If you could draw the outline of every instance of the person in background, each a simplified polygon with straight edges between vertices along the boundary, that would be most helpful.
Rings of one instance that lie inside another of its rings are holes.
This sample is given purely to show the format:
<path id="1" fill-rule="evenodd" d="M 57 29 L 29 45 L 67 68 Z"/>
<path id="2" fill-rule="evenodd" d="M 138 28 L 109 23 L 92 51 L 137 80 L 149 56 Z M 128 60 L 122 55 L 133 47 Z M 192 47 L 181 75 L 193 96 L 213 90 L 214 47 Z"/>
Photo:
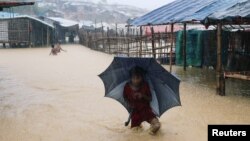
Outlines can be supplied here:
<path id="1" fill-rule="evenodd" d="M 60 53 L 61 51 L 68 52 L 66 50 L 62 49 L 60 43 L 57 43 L 55 49 L 56 47 L 57 53 Z"/>
<path id="2" fill-rule="evenodd" d="M 54 44 L 51 45 L 52 48 L 50 54 L 51 55 L 57 55 L 57 50 L 54 46 Z"/>

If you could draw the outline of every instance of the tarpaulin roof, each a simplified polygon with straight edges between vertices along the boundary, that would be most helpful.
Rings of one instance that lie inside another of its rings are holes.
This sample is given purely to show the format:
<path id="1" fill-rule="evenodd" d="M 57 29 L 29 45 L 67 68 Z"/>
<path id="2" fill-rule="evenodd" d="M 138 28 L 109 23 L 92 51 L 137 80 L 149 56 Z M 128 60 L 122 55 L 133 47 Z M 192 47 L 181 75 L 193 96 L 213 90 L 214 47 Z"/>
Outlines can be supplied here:
<path id="1" fill-rule="evenodd" d="M 174 23 L 192 21 L 201 21 L 205 19 L 207 17 L 219 11 L 224 11 L 240 3 L 248 1 L 249 0 L 176 0 L 176 1 L 161 7 L 141 17 L 137 18 L 129 24 L 137 26 L 142 25 L 158 25 L 163 24 Z"/>
<path id="2" fill-rule="evenodd" d="M 30 5 L 34 5 L 34 2 L 0 2 L 0 7 L 3 8 L 8 8 L 18 6 Z"/>

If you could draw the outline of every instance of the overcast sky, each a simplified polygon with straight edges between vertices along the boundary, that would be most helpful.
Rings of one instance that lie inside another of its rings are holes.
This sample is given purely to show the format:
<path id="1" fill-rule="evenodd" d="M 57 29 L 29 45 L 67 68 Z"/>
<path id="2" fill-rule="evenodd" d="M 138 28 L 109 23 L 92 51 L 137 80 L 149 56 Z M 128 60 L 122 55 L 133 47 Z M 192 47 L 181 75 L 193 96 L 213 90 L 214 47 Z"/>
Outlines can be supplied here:
<path id="1" fill-rule="evenodd" d="M 122 4 L 131 5 L 146 9 L 151 10 L 155 9 L 164 5 L 173 1 L 175 0 L 106 0 L 110 3 L 115 3 Z"/>

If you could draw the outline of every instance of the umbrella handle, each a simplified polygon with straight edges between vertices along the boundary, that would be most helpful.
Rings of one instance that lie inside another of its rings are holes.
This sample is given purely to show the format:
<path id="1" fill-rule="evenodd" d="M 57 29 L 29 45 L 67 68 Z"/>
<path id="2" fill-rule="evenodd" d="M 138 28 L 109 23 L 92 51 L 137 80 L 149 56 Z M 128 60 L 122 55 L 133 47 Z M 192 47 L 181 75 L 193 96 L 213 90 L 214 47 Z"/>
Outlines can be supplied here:
<path id="1" fill-rule="evenodd" d="M 129 125 L 130 121 L 129 119 L 126 123 L 125 121 L 125 126 L 127 127 Z"/>
<path id="2" fill-rule="evenodd" d="M 125 123 L 125 126 L 128 126 L 131 120 L 132 111 L 131 113 L 130 111 L 128 119 Z"/>

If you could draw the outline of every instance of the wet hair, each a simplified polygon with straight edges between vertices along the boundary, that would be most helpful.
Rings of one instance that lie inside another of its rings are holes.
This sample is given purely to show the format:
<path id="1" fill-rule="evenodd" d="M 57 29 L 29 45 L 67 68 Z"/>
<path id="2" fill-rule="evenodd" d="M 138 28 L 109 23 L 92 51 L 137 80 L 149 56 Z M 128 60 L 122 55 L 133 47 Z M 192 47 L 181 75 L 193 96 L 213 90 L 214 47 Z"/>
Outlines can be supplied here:
<path id="1" fill-rule="evenodd" d="M 54 48 L 54 44 L 52 44 L 51 47 Z"/>
<path id="2" fill-rule="evenodd" d="M 142 68 L 138 66 L 135 66 L 135 67 L 131 69 L 129 73 L 130 75 L 130 77 L 137 76 L 139 76 L 143 78 L 145 73 L 145 70 Z"/>

